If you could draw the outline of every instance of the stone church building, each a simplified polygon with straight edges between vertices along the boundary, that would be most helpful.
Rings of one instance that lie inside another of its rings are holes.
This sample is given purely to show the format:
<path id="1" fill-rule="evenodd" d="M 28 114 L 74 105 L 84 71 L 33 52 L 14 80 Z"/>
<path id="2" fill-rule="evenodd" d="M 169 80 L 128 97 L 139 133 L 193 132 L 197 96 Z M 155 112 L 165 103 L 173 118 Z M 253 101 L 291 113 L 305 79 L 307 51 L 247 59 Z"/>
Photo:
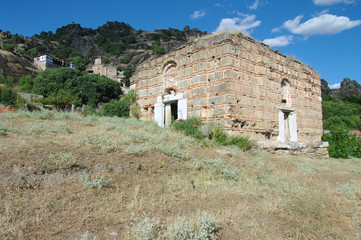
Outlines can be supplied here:
<path id="1" fill-rule="evenodd" d="M 320 141 L 323 133 L 321 87 L 320 75 L 309 66 L 269 48 L 267 45 L 241 33 L 235 34 L 225 32 L 220 34 L 204 36 L 188 43 L 168 54 L 160 57 L 147 60 L 137 67 L 136 71 L 131 80 L 132 86 L 138 94 L 138 102 L 141 107 L 141 119 L 154 121 L 160 126 L 167 126 L 174 120 L 196 117 L 205 122 L 217 122 L 228 133 L 246 135 L 259 142 L 260 147 L 269 147 L 291 149 L 302 148 L 311 145 L 318 147 L 326 147 Z"/>

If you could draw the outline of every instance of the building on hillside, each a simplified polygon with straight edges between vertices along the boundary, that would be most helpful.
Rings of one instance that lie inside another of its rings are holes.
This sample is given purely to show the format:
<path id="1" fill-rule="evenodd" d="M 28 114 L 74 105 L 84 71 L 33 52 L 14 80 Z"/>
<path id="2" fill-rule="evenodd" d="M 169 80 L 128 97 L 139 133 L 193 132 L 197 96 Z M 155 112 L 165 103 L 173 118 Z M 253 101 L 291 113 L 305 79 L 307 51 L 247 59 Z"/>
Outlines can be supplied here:
<path id="1" fill-rule="evenodd" d="M 123 73 L 124 72 L 117 71 L 117 69 L 116 67 L 108 66 L 102 64 L 102 59 L 100 58 L 96 58 L 92 67 L 92 69 L 90 69 L 86 70 L 90 73 L 95 74 L 97 74 L 101 76 L 105 76 L 115 81 L 117 81 L 121 83 L 124 78 Z"/>
<path id="2" fill-rule="evenodd" d="M 101 76 L 105 76 L 113 80 L 117 81 L 117 76 L 118 74 L 117 69 L 116 67 L 106 66 L 102 64 L 102 59 L 100 58 L 96 58 L 94 62 L 94 64 L 91 70 L 91 73 L 100 75 Z"/>
<path id="3" fill-rule="evenodd" d="M 37 69 L 42 70 L 42 71 L 47 69 L 52 68 L 66 67 L 75 68 L 75 66 L 73 63 L 65 61 L 66 60 L 61 59 L 48 55 L 40 55 L 42 56 L 35 57 L 34 60 L 34 65 L 35 65 Z"/>
<path id="4" fill-rule="evenodd" d="M 323 155 L 327 155 L 326 143 L 320 142 L 323 133 L 321 97 L 321 86 L 320 75 L 309 66 L 269 48 L 267 45 L 241 33 L 233 34 L 225 32 L 217 35 L 210 35 L 200 38 L 188 43 L 168 54 L 157 58 L 149 59 L 138 66 L 131 80 L 132 87 L 138 94 L 138 100 L 141 110 L 141 118 L 145 120 L 153 120 L 160 126 L 166 126 L 172 123 L 172 119 L 186 119 L 190 117 L 196 117 L 201 119 L 205 122 L 215 122 L 222 126 L 229 134 L 243 134 L 258 142 L 259 147 L 292 151 L 296 150 Z"/>

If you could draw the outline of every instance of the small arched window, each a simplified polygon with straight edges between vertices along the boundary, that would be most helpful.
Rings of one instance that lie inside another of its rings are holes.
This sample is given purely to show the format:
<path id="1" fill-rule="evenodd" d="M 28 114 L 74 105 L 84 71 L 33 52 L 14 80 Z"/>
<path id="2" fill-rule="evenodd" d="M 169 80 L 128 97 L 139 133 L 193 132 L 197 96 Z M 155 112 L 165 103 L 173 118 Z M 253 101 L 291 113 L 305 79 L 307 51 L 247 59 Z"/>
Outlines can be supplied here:
<path id="1" fill-rule="evenodd" d="M 176 88 L 177 86 L 177 73 L 178 75 L 177 69 L 177 65 L 174 61 L 170 61 L 164 66 L 163 70 L 163 74 L 164 87 L 165 89 L 172 88 Z"/>
<path id="2" fill-rule="evenodd" d="M 288 80 L 287 79 L 283 79 L 281 83 L 281 90 L 282 98 L 281 102 L 287 104 L 285 105 L 289 105 L 291 104 L 290 89 L 290 84 Z"/>

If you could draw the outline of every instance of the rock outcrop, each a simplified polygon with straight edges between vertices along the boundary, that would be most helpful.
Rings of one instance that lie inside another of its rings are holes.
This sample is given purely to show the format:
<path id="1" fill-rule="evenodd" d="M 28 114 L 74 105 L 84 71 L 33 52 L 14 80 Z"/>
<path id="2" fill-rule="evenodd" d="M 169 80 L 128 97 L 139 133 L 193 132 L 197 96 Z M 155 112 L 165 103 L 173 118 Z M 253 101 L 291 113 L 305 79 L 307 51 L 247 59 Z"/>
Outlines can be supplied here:
<path id="1" fill-rule="evenodd" d="M 335 98 L 339 100 L 343 99 L 347 96 L 352 96 L 361 97 L 361 84 L 354 80 L 350 80 L 349 78 L 344 78 L 344 79 L 341 83 L 341 87 L 338 89 L 330 89 L 327 82 L 325 80 L 321 79 L 321 85 L 322 95 L 330 95 Z"/>
<path id="2" fill-rule="evenodd" d="M 14 54 L 14 53 L 3 50 L 0 49 L 0 77 L 8 78 L 12 78 L 16 81 L 21 77 L 25 75 L 30 75 L 34 76 L 38 73 L 34 66 L 30 61 L 19 55 Z"/>
<path id="3" fill-rule="evenodd" d="M 341 83 L 341 88 L 333 91 L 333 96 L 338 99 L 341 99 L 346 96 L 352 96 L 361 97 L 361 85 L 357 82 L 354 80 L 350 80 L 349 78 L 345 78 Z"/>

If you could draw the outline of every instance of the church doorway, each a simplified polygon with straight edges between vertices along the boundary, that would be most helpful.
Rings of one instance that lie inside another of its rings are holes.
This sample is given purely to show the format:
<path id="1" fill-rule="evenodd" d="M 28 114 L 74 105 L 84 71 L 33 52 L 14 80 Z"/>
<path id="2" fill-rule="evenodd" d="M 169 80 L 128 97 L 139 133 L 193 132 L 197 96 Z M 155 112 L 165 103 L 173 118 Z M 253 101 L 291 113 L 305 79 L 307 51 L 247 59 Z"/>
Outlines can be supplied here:
<path id="1" fill-rule="evenodd" d="M 282 142 L 296 142 L 298 141 L 297 126 L 297 116 L 294 109 L 285 107 L 280 107 L 279 118 L 279 141 Z"/>
<path id="2" fill-rule="evenodd" d="M 159 126 L 169 126 L 173 121 L 180 120 L 186 120 L 187 118 L 187 99 L 183 99 L 183 94 L 179 93 L 175 94 L 171 94 L 157 97 L 157 102 L 155 105 L 154 116 L 154 120 L 157 124 Z"/>

